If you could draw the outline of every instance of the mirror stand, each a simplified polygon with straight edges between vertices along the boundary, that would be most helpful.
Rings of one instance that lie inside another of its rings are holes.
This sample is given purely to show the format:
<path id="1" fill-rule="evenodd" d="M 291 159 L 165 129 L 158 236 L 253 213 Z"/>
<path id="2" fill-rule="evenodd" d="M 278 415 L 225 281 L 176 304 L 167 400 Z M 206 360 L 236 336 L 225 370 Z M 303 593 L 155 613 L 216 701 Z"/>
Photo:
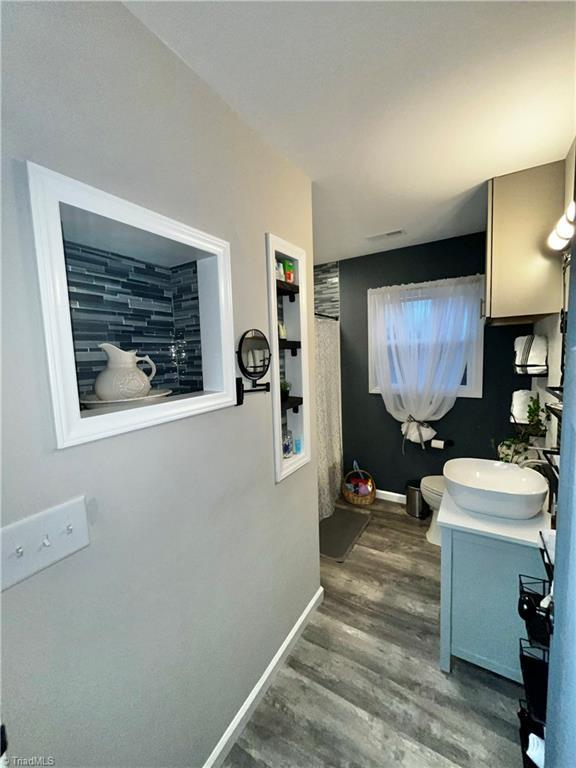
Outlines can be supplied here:
<path id="1" fill-rule="evenodd" d="M 244 395 L 260 391 L 270 392 L 270 382 L 259 384 L 252 380 L 252 387 L 245 388 L 242 377 L 236 377 L 236 399 L 237 397 L 236 405 L 239 406 L 243 404 L 244 400 Z"/>
<path id="2" fill-rule="evenodd" d="M 238 366 L 243 376 L 251 381 L 252 386 L 245 389 L 242 377 L 236 377 L 236 405 L 243 405 L 245 394 L 261 391 L 271 392 L 270 382 L 258 383 L 268 372 L 270 365 L 270 349 L 268 341 L 265 335 L 257 329 L 250 329 L 241 336 L 237 351 L 237 358 Z"/>

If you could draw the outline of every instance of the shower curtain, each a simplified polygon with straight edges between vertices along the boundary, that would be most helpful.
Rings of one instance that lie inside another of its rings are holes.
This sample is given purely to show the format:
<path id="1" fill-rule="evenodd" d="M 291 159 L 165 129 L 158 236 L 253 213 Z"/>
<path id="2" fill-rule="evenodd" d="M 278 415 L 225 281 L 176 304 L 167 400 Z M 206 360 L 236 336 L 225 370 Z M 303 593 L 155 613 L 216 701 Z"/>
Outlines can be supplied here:
<path id="1" fill-rule="evenodd" d="M 321 520 L 333 514 L 335 502 L 339 495 L 342 471 L 341 402 L 340 387 L 340 343 L 339 322 L 335 320 L 315 317 L 316 354 L 316 411 L 318 458 L 318 478 L 319 516 Z"/>

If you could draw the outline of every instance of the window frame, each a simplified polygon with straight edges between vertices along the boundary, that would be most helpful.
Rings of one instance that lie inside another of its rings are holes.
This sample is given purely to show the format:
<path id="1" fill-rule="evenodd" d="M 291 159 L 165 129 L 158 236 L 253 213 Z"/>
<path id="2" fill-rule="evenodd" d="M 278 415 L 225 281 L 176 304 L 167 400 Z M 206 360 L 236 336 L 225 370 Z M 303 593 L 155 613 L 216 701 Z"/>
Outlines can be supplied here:
<path id="1" fill-rule="evenodd" d="M 478 314 L 478 325 L 476 343 L 471 350 L 466 366 L 466 384 L 461 384 L 458 390 L 457 398 L 481 399 L 483 395 L 484 332 L 485 318 L 482 313 L 480 303 Z M 371 313 L 369 309 L 369 303 L 375 296 L 367 291 L 368 351 L 368 388 L 370 394 L 382 394 L 376 382 L 373 351 Z M 426 298 L 434 300 L 433 287 L 429 287 L 431 294 Z M 393 387 L 392 389 L 399 392 L 399 387 Z"/>

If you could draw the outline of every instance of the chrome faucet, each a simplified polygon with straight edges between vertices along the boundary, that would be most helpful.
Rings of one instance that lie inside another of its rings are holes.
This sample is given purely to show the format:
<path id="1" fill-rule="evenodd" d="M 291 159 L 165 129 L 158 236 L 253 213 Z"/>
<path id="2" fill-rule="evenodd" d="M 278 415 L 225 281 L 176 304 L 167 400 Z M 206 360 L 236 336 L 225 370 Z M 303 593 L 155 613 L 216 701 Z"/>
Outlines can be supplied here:
<path id="1" fill-rule="evenodd" d="M 545 459 L 529 458 L 530 459 L 519 460 L 518 465 L 522 467 L 539 466 L 549 466 L 549 463 Z"/>

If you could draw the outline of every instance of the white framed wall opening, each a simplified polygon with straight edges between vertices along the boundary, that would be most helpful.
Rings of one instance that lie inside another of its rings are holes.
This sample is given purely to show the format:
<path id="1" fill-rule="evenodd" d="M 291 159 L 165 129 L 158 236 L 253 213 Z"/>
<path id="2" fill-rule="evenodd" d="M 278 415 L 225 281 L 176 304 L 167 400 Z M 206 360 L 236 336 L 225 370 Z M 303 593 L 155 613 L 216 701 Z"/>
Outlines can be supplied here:
<path id="1" fill-rule="evenodd" d="M 305 250 L 269 233 L 266 237 L 268 268 L 268 280 L 270 323 L 270 338 L 272 355 L 271 374 L 273 413 L 275 471 L 276 482 L 280 482 L 311 460 L 310 394 L 308 362 L 308 341 L 306 255 Z M 279 275 L 279 269 L 286 263 L 291 267 L 290 281 Z"/>
<path id="2" fill-rule="evenodd" d="M 233 323 L 229 243 L 191 227 L 34 164 L 27 163 L 57 444 L 61 448 L 138 429 L 235 404 Z"/>

